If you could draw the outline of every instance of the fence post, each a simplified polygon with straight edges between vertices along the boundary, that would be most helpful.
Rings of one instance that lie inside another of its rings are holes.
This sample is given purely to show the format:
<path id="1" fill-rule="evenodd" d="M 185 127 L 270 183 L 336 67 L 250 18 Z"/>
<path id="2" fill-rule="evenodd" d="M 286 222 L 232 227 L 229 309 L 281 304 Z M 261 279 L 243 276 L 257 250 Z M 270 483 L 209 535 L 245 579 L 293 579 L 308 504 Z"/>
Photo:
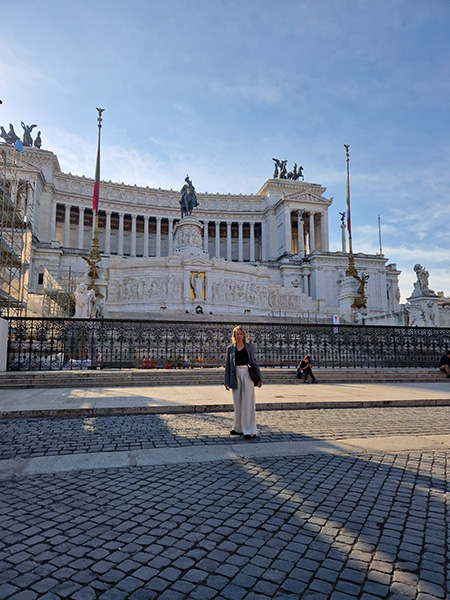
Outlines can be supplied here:
<path id="1" fill-rule="evenodd" d="M 6 372 L 7 359 L 8 337 L 8 321 L 0 317 L 0 372 Z"/>

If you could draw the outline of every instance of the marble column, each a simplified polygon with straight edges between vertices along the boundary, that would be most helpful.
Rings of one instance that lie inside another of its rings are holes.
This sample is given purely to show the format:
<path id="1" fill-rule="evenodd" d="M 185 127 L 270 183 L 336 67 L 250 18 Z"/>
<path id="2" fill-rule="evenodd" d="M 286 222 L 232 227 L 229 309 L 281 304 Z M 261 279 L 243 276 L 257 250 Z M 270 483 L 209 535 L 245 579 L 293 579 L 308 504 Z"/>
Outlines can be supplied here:
<path id="1" fill-rule="evenodd" d="M 54 241 L 56 236 L 56 202 L 52 200 L 51 207 L 50 224 L 50 228 L 49 233 L 50 241 Z"/>
<path id="2" fill-rule="evenodd" d="M 111 219 L 112 211 L 106 211 L 106 217 L 105 238 L 105 254 L 110 254 L 111 250 Z"/>
<path id="3" fill-rule="evenodd" d="M 321 250 L 324 252 L 329 252 L 329 242 L 328 219 L 328 212 L 326 209 L 322 214 L 321 227 L 322 225 L 322 246 Z"/>
<path id="4" fill-rule="evenodd" d="M 132 257 L 136 257 L 136 229 L 137 217 L 136 213 L 131 215 L 132 219 L 131 240 L 131 247 L 130 256 Z"/>
<path id="5" fill-rule="evenodd" d="M 145 215 L 144 219 L 143 250 L 143 256 L 148 258 L 149 254 L 149 216 Z"/>
<path id="6" fill-rule="evenodd" d="M 216 221 L 215 224 L 215 255 L 216 257 L 220 257 L 220 221 Z"/>
<path id="7" fill-rule="evenodd" d="M 250 226 L 250 262 L 254 262 L 255 260 L 255 242 L 254 231 L 255 223 L 251 221 Z"/>
<path id="8" fill-rule="evenodd" d="M 78 235 L 78 249 L 83 249 L 84 247 L 84 216 L 85 208 L 83 207 L 79 207 L 79 214 Z"/>
<path id="9" fill-rule="evenodd" d="M 204 221 L 204 225 L 203 242 L 203 247 L 205 253 L 206 251 L 209 255 L 209 249 L 208 230 L 209 221 Z"/>
<path id="10" fill-rule="evenodd" d="M 71 206 L 69 205 L 65 205 L 65 210 L 64 231 L 64 235 L 63 246 L 67 248 L 70 244 L 70 216 Z"/>
<path id="11" fill-rule="evenodd" d="M 161 255 L 161 223 L 162 217 L 157 217 L 156 220 L 156 257 L 160 257 Z"/>
<path id="12" fill-rule="evenodd" d="M 174 219 L 170 218 L 168 222 L 168 256 L 172 255 L 173 251 L 173 229 Z"/>
<path id="13" fill-rule="evenodd" d="M 238 260 L 239 262 L 243 262 L 243 223 L 239 221 L 238 226 Z"/>
<path id="14" fill-rule="evenodd" d="M 261 259 L 264 261 L 268 260 L 269 256 L 269 243 L 268 228 L 268 224 L 267 220 L 263 220 L 261 224 Z"/>
<path id="15" fill-rule="evenodd" d="M 289 254 L 293 254 L 292 245 L 292 231 L 291 212 L 290 208 L 286 206 L 285 211 L 285 252 Z"/>
<path id="16" fill-rule="evenodd" d="M 310 245 L 309 252 L 312 253 L 315 249 L 315 238 L 314 221 L 314 217 L 315 213 L 311 211 L 310 210 L 309 217 L 309 247 Z"/>
<path id="17" fill-rule="evenodd" d="M 118 256 L 123 256 L 124 254 L 124 213 L 119 213 L 119 221 L 118 242 L 118 253 L 117 251 Z"/>
<path id="18" fill-rule="evenodd" d="M 28 182 L 26 187 L 27 207 L 26 215 L 27 221 L 28 223 L 34 219 L 32 219 L 33 213 L 33 190 L 32 185 Z M 38 219 L 39 214 L 38 216 L 37 211 L 34 216 L 35 216 L 34 223 L 32 224 L 35 224 Z"/>
<path id="19" fill-rule="evenodd" d="M 298 255 L 299 257 L 303 257 L 305 253 L 304 242 L 304 225 L 302 216 L 303 214 L 303 210 L 301 209 L 297 211 L 298 239 Z"/>
<path id="20" fill-rule="evenodd" d="M 231 228 L 232 224 L 231 222 L 227 222 L 227 261 L 231 262 L 232 258 L 232 247 Z"/>

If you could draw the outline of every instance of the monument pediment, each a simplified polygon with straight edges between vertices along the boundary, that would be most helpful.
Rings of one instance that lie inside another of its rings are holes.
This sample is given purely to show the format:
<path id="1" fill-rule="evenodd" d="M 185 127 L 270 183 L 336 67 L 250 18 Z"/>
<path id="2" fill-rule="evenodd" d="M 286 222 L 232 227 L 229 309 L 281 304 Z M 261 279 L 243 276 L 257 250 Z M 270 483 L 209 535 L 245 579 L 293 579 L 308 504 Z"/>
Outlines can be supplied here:
<path id="1" fill-rule="evenodd" d="M 184 258 L 183 261 L 184 266 L 193 269 L 200 269 L 211 268 L 212 264 L 212 260 L 206 258 L 198 257 L 193 257 L 191 258 Z"/>
<path id="2" fill-rule="evenodd" d="M 308 190 L 300 190 L 302 191 L 288 193 L 283 195 L 282 199 L 287 202 L 293 202 L 313 204 L 320 204 L 328 206 L 332 204 L 332 199 L 329 200 L 323 197 L 316 194 L 312 193 Z"/>

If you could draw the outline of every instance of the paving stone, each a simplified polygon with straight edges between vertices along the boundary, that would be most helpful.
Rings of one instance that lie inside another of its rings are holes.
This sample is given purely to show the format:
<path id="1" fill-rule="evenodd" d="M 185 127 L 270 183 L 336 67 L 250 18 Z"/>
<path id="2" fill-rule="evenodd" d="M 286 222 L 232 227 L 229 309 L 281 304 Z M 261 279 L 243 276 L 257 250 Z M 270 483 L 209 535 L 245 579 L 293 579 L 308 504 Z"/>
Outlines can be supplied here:
<path id="1" fill-rule="evenodd" d="M 373 581 L 367 581 L 363 587 L 363 592 L 376 596 L 380 598 L 384 598 L 388 596 L 389 590 L 389 585 L 384 585 L 380 583 Z"/>
<path id="2" fill-rule="evenodd" d="M 363 599 L 425 596 L 442 589 L 445 560 L 450 560 L 445 524 L 445 488 L 438 485 L 445 472 L 447 454 L 431 452 L 388 454 L 380 450 L 371 456 L 321 454 L 297 457 L 271 458 L 211 463 L 113 469 L 33 476 L 5 482 L 0 510 L 6 509 L 0 534 L 0 554 L 13 546 L 15 559 L 5 571 L 0 565 L 0 586 L 14 586 L 13 578 L 29 581 L 31 594 L 50 600 L 57 585 L 63 591 L 76 584 L 74 594 L 90 594 L 108 600 L 115 590 L 118 598 L 197 598 L 245 598 L 286 600 L 292 596 L 316 600 Z M 423 422 L 436 434 L 443 425 L 435 425 L 438 415 L 446 415 L 441 423 L 450 423 L 450 408 L 434 413 L 434 409 L 391 410 L 387 419 L 384 410 L 312 411 L 271 411 L 262 415 L 265 441 L 304 439 L 304 435 L 326 440 L 391 434 L 422 433 Z M 106 438 L 109 432 L 122 439 L 124 448 L 130 449 L 140 436 L 157 442 L 157 425 L 167 427 L 159 439 L 163 447 L 182 442 L 187 445 L 230 444 L 222 423 L 216 426 L 217 414 L 101 418 L 98 434 Z M 64 429 L 65 440 L 53 448 L 56 454 L 92 451 L 94 444 L 67 446 L 83 420 L 70 419 L 72 431 L 65 420 L 55 419 L 47 430 L 41 421 L 30 426 L 58 436 L 58 424 Z M 24 438 L 23 450 L 31 456 L 40 449 Z M 29 428 L 23 427 L 23 436 L 30 435 Z"/>
<path id="3" fill-rule="evenodd" d="M 326 581 L 318 579 L 314 579 L 311 583 L 309 587 L 310 591 L 315 591 L 320 593 L 330 595 L 333 590 L 334 586 L 330 583 Z"/>
<path id="4" fill-rule="evenodd" d="M 354 569 L 349 568 L 345 568 L 340 575 L 340 580 L 346 581 L 357 584 L 361 584 L 364 580 L 366 576 L 364 572 Z"/>
<path id="5" fill-rule="evenodd" d="M 424 581 L 420 579 L 418 585 L 418 591 L 421 593 L 428 594 L 437 598 L 444 598 L 446 594 L 443 586 L 428 581 Z"/>
<path id="6" fill-rule="evenodd" d="M 245 589 L 234 584 L 228 584 L 221 592 L 221 596 L 229 600 L 239 600 L 243 598 L 248 594 L 248 590 Z"/>
<path id="7" fill-rule="evenodd" d="M 96 600 L 97 595 L 94 589 L 88 586 L 81 588 L 73 594 L 73 600 Z M 122 600 L 118 595 L 116 600 Z M 115 593 L 120 593 L 117 589 Z M 126 597 L 125 594 L 122 598 Z"/>
<path id="8" fill-rule="evenodd" d="M 350 597 L 356 597 L 360 594 L 361 588 L 359 585 L 346 581 L 339 581 L 335 587 L 336 590 L 343 593 L 347 594 Z"/>

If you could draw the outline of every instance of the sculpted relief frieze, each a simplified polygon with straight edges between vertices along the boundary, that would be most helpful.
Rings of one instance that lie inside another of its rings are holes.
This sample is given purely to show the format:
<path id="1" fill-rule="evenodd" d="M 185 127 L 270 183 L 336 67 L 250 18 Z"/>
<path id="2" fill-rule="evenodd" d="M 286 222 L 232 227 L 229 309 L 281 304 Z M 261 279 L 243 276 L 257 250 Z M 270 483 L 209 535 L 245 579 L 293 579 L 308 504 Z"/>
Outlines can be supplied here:
<path id="1" fill-rule="evenodd" d="M 212 285 L 212 301 L 214 304 L 231 305 L 237 304 L 255 307 L 262 307 L 267 306 L 267 286 L 251 282 L 231 280 L 215 280 Z"/>
<path id="2" fill-rule="evenodd" d="M 176 230 L 175 237 L 175 247 L 194 246 L 201 247 L 202 243 L 202 238 L 200 230 L 197 226 L 185 225 L 183 227 Z"/>
<path id="3" fill-rule="evenodd" d="M 127 277 L 121 280 L 114 280 L 110 282 L 108 290 L 108 302 L 115 303 L 125 303 L 133 301 L 151 301 L 152 299 L 165 300 L 169 299 L 176 300 L 181 300 L 182 296 L 182 281 L 161 276 L 153 277 Z"/>

